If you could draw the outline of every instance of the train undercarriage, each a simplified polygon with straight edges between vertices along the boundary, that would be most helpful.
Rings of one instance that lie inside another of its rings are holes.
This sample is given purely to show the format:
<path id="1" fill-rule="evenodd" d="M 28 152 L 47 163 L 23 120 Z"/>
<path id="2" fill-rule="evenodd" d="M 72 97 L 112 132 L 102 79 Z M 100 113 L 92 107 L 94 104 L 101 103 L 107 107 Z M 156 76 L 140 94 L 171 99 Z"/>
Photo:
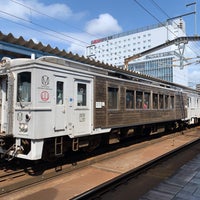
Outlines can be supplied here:
<path id="1" fill-rule="evenodd" d="M 33 140 L 29 139 L 15 138 L 8 136 L 4 137 L 2 134 L 0 137 L 0 150 L 1 158 L 6 158 L 7 160 L 11 160 L 15 157 L 21 158 L 25 158 L 29 157 L 29 155 L 33 154 L 33 151 L 37 151 L 38 156 L 43 160 L 50 161 L 54 161 L 58 158 L 63 157 L 70 151 L 76 151 L 83 150 L 81 151 L 91 152 L 95 149 L 107 145 L 121 142 L 122 140 L 130 138 L 134 136 L 147 136 L 151 134 L 155 134 L 163 132 L 172 133 L 170 132 L 178 131 L 182 130 L 188 127 L 187 121 L 175 121 L 159 123 L 142 125 L 126 127 L 115 128 L 111 129 L 110 133 L 99 134 L 90 136 L 75 138 L 72 139 L 67 136 L 64 136 L 52 138 L 48 138 L 41 141 Z M 195 124 L 199 124 L 200 120 L 195 118 Z"/>

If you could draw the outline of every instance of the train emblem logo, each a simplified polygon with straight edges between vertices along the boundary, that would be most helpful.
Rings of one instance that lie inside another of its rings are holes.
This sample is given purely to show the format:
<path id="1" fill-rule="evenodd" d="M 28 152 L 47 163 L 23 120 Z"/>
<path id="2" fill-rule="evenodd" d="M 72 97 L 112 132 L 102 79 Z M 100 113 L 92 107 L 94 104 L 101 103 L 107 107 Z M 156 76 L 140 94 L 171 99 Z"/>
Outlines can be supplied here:
<path id="1" fill-rule="evenodd" d="M 46 91 L 42 91 L 40 95 L 41 96 L 41 100 L 44 101 L 48 101 L 49 99 L 49 93 Z"/>
<path id="2" fill-rule="evenodd" d="M 47 75 L 43 75 L 41 79 L 41 82 L 42 86 L 46 88 L 46 86 L 47 88 L 50 82 L 49 77 Z M 40 94 L 40 96 L 41 100 L 46 102 L 47 101 L 49 100 L 49 92 L 47 91 L 42 91 Z"/>
<path id="3" fill-rule="evenodd" d="M 42 85 L 44 86 L 48 86 L 49 84 L 49 77 L 47 75 L 43 75 L 45 76 L 42 76 L 41 81 Z"/>

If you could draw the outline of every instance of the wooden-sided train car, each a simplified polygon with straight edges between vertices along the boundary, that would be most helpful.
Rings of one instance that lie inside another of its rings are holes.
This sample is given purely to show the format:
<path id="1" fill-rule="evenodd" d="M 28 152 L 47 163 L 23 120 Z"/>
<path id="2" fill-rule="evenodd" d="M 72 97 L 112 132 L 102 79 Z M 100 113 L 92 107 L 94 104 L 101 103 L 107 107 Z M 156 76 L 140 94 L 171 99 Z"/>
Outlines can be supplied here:
<path id="1" fill-rule="evenodd" d="M 184 126 L 185 124 L 198 123 L 200 118 L 199 109 L 200 96 L 197 91 L 178 85 L 129 71 L 106 65 L 93 65 L 55 57 L 42 57 L 38 59 L 13 59 L 3 58 L 0 69 L 1 95 L 1 106 L 0 112 L 1 116 L 0 153 L 3 157 L 11 158 L 16 157 L 30 160 L 49 159 L 62 156 L 71 150 L 76 151 L 82 148 L 86 150 L 91 150 L 101 144 L 115 142 L 136 134 L 149 134 L 156 131 L 160 128 L 171 129 L 175 129 Z M 192 106 L 192 101 L 196 102 L 195 113 Z"/>

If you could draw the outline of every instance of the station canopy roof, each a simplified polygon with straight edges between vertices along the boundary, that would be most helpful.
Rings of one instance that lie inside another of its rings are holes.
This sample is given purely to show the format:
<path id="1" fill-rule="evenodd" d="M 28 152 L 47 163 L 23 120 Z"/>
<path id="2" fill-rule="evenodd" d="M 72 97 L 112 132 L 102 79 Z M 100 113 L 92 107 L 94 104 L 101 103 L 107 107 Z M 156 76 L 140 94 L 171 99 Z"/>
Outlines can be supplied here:
<path id="1" fill-rule="evenodd" d="M 93 59 L 84 57 L 85 56 L 79 56 L 78 54 L 74 54 L 71 52 L 67 52 L 64 50 L 60 50 L 56 47 L 57 48 L 53 48 L 49 45 L 46 46 L 41 43 L 42 42 L 36 43 L 31 39 L 28 41 L 26 41 L 21 35 L 19 38 L 15 38 L 10 32 L 8 35 L 3 34 L 0 30 L 0 41 L 6 42 L 14 45 L 18 45 L 26 48 L 31 49 L 45 53 L 43 54 L 46 55 L 52 55 L 65 58 L 68 59 L 83 63 L 93 65 L 112 67 L 112 65 L 103 63 L 104 62 L 97 61 Z"/>

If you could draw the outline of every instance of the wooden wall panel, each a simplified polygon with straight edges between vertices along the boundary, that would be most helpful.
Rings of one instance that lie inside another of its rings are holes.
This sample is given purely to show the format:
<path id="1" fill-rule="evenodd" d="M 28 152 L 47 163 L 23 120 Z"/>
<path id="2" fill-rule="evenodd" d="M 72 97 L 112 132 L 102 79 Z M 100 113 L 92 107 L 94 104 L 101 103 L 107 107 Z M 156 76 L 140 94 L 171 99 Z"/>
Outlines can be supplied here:
<path id="1" fill-rule="evenodd" d="M 170 121 L 182 118 L 184 113 L 183 106 L 185 107 L 186 100 L 186 96 L 178 94 L 175 96 L 175 92 L 169 90 L 165 88 L 153 87 L 146 85 L 138 83 L 131 83 L 127 81 L 121 80 L 108 79 L 100 77 L 96 77 L 95 96 L 95 102 L 102 102 L 106 104 L 100 108 L 95 104 L 95 120 L 94 118 L 96 128 L 98 127 L 102 128 L 111 127 L 116 127 L 131 126 L 135 125 L 144 124 L 156 123 L 162 121 Z M 137 91 L 143 91 L 152 93 L 172 95 L 174 96 L 176 101 L 175 104 L 176 110 L 164 109 L 157 109 L 159 110 L 151 109 L 146 109 L 148 110 L 143 109 L 139 110 L 135 109 L 132 110 L 126 109 L 126 89 Z M 107 100 L 108 102 L 107 95 L 108 97 L 107 91 L 107 87 L 117 87 L 119 94 L 119 102 L 118 109 L 114 110 L 109 110 L 107 107 Z M 182 97 L 182 105 L 179 104 Z"/>

